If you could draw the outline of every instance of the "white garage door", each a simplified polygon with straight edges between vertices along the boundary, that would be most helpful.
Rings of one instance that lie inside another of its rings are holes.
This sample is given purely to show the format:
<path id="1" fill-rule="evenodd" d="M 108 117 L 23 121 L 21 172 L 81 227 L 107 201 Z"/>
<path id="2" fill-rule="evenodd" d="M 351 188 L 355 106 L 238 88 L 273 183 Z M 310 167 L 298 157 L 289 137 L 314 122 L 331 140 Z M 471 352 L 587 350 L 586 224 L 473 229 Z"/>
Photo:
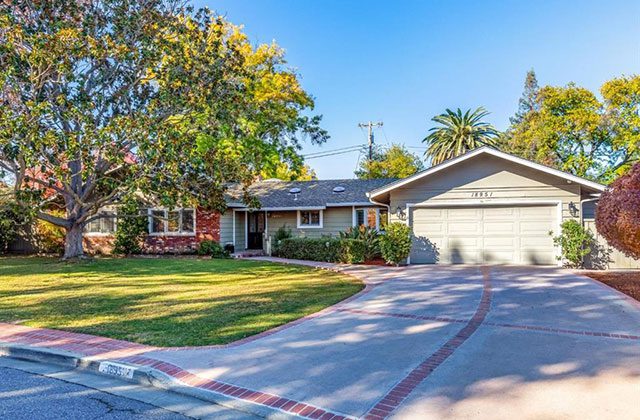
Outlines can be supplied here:
<path id="1" fill-rule="evenodd" d="M 557 208 L 554 204 L 549 206 L 530 206 L 508 207 L 497 206 L 472 208 L 463 207 L 453 208 L 414 208 L 410 215 L 414 233 L 414 238 L 411 256 L 411 263 L 527 264 L 556 264 L 555 251 L 549 231 L 556 230 Z"/>

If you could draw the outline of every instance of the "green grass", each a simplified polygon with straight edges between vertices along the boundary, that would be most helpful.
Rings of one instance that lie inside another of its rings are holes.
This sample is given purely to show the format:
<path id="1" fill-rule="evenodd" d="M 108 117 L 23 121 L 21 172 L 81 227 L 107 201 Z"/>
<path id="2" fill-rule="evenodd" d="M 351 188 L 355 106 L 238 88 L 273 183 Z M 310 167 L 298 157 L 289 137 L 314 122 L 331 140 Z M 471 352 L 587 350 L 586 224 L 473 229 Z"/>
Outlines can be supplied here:
<path id="1" fill-rule="evenodd" d="M 45 258 L 8 258 L 0 258 L 0 321 L 92 334 L 158 346 L 192 346 L 228 343 L 278 326 L 315 312 L 340 301 L 362 289 L 362 283 L 348 276 L 304 267 L 249 261 L 200 259 L 100 259 L 77 263 L 67 263 Z"/>

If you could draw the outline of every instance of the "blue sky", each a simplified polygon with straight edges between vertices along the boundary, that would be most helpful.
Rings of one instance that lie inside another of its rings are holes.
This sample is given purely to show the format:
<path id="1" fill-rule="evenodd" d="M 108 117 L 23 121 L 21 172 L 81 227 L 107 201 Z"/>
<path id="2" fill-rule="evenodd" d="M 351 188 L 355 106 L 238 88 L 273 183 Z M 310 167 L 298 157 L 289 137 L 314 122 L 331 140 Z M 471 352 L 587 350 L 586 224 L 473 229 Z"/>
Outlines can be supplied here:
<path id="1" fill-rule="evenodd" d="M 532 67 L 536 71 L 540 85 L 563 85 L 572 81 L 596 92 L 603 82 L 617 76 L 640 73 L 640 0 L 620 1 L 400 1 L 224 0 L 220 1 L 196 1 L 197 6 L 207 5 L 237 24 L 243 24 L 246 32 L 255 43 L 275 41 L 286 50 L 288 62 L 301 74 L 303 87 L 317 99 L 315 112 L 324 115 L 323 127 L 328 130 L 332 138 L 323 147 L 305 145 L 303 153 L 312 153 L 366 143 L 366 133 L 356 125 L 367 120 L 384 121 L 384 130 L 376 130 L 376 143 L 384 145 L 395 142 L 418 148 L 431 125 L 430 118 L 448 108 L 472 108 L 483 106 L 492 113 L 487 120 L 501 130 L 507 127 L 509 117 L 515 112 L 526 72 Z M 307 161 L 321 178 L 352 178 L 358 157 L 358 152 Z M 415 148 L 411 150 L 421 154 L 422 150 Z"/>

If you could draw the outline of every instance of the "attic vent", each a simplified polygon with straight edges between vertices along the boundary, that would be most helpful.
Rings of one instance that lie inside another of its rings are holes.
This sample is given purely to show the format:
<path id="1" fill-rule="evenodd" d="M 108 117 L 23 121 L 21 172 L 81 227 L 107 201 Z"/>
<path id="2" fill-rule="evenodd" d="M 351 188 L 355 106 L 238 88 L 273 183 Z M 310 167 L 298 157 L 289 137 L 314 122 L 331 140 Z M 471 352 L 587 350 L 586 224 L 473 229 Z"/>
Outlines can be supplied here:
<path id="1" fill-rule="evenodd" d="M 345 188 L 341 186 L 337 186 L 333 188 L 333 192 L 336 193 L 341 193 L 345 191 Z"/>
<path id="2" fill-rule="evenodd" d="M 289 191 L 290 194 L 297 194 L 301 192 L 301 189 L 299 188 L 291 188 Z"/>

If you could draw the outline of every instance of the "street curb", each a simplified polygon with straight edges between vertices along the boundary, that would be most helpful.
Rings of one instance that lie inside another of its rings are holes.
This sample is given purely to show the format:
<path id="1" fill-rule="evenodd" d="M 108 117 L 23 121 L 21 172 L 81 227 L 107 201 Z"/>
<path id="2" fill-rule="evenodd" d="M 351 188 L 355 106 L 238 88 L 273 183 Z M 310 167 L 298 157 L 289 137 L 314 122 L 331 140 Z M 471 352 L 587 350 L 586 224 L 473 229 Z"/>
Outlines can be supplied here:
<path id="1" fill-rule="evenodd" d="M 135 365 L 118 360 L 94 360 L 70 352 L 45 348 L 40 348 L 9 343 L 0 342 L 0 356 L 21 360 L 58 365 L 68 367 L 74 370 L 89 372 L 94 374 L 124 381 L 152 387 L 195 398 L 206 402 L 210 402 L 246 414 L 275 420 L 296 419 L 301 418 L 263 405 L 255 404 L 220 394 L 184 384 L 159 370 L 153 368 Z M 127 366 L 133 369 L 133 377 L 129 378 L 106 374 L 99 371 L 100 363 L 109 362 Z"/>

